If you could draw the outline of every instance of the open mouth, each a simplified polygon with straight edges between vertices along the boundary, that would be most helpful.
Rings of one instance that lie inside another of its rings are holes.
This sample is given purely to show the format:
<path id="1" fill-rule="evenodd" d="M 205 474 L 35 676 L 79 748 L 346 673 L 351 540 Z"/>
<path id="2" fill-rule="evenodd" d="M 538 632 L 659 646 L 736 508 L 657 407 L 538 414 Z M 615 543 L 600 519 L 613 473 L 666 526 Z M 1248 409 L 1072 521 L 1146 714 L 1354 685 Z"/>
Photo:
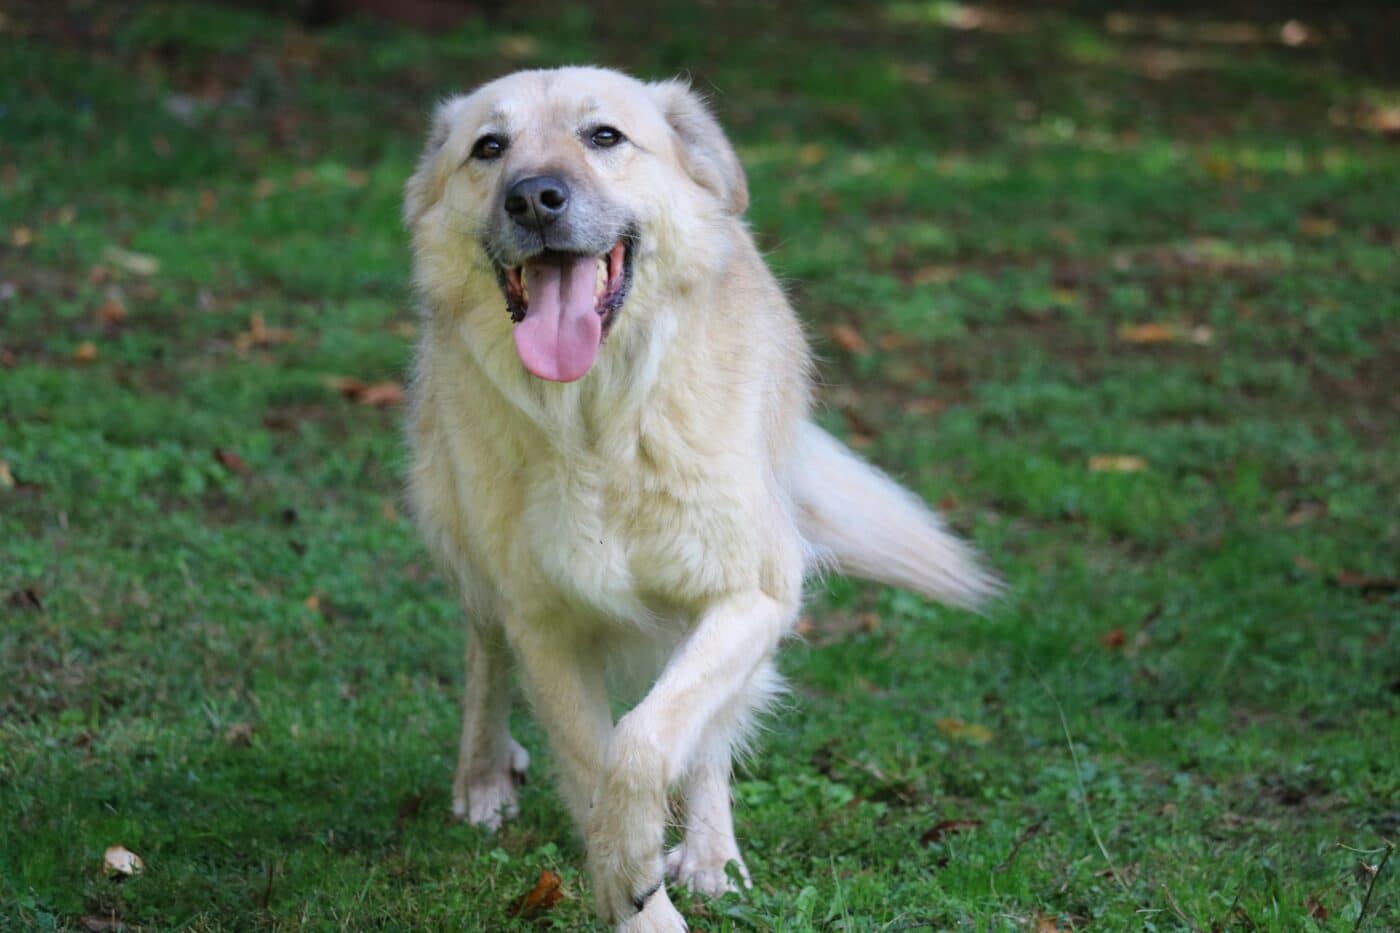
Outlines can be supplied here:
<path id="1" fill-rule="evenodd" d="M 588 255 L 546 249 L 518 266 L 498 270 L 508 309 L 515 324 L 513 335 L 522 363 L 531 374 L 550 381 L 573 382 L 586 374 L 595 360 L 602 343 L 626 297 L 631 280 L 632 238 L 625 236 L 603 255 Z"/>

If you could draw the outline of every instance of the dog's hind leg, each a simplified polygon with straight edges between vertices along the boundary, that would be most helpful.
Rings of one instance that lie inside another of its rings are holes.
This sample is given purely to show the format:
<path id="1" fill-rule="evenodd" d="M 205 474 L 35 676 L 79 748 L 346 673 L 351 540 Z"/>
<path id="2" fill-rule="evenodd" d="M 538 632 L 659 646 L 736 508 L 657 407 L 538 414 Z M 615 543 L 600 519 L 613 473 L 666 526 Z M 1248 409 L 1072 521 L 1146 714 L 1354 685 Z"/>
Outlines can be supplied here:
<path id="1" fill-rule="evenodd" d="M 731 798 L 732 762 L 736 751 L 744 748 L 753 730 L 756 718 L 782 688 L 781 678 L 770 660 L 759 669 L 740 698 L 715 718 L 706 732 L 684 785 L 685 834 L 683 840 L 666 854 L 667 875 L 695 891 L 715 897 L 739 889 L 727 871 L 728 864 L 735 863 L 738 881 L 745 887 L 751 887 L 751 881 L 734 833 Z"/>
<path id="2" fill-rule="evenodd" d="M 467 671 L 458 764 L 453 789 L 453 812 L 455 817 L 494 830 L 504 821 L 518 815 L 517 785 L 522 781 L 529 762 L 529 754 L 512 737 L 509 730 L 510 692 L 510 655 L 497 628 L 474 624 L 470 631 L 466 662 Z"/>

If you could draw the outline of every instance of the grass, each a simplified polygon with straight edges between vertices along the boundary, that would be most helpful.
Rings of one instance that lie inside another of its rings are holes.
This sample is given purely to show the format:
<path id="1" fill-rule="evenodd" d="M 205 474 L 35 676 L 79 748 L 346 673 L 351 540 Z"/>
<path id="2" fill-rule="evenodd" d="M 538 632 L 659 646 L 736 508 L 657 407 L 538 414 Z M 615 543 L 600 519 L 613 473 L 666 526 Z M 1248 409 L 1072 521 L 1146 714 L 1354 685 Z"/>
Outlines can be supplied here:
<path id="1" fill-rule="evenodd" d="M 516 729 L 539 761 L 518 821 L 495 838 L 447 820 L 464 636 L 459 612 L 401 513 L 399 412 L 347 399 L 327 378 L 396 383 L 408 362 L 414 317 L 397 205 L 431 102 L 515 66 L 596 60 L 660 78 L 686 69 L 713 97 L 751 173 L 753 228 L 808 321 L 823 358 L 825 422 L 947 511 L 1009 579 L 1009 596 L 985 619 L 838 578 L 813 593 L 806 637 L 783 656 L 795 690 L 736 786 L 738 824 L 757 887 L 746 897 L 678 899 L 701 930 L 1397 928 L 1395 864 L 1370 874 L 1400 830 L 1396 361 L 1400 358 L 1400 149 L 1381 131 L 1400 101 L 1395 84 L 1348 69 L 1335 44 L 1280 45 L 1270 23 L 1252 41 L 1216 42 L 1194 22 L 986 12 L 941 2 L 808 7 L 801 17 L 663 3 L 645 29 L 621 6 L 554 14 L 530 3 L 432 36 L 354 20 L 313 34 L 256 13 L 196 4 L 24 5 L 0 18 L 0 928 L 175 929 L 592 929 L 580 848 L 549 785 L 540 732 L 522 711 Z M 534 920 L 509 915 L 543 868 L 561 874 L 566 898 Z M 147 870 L 123 883 L 100 875 L 103 849 L 116 843 L 138 852 Z"/>

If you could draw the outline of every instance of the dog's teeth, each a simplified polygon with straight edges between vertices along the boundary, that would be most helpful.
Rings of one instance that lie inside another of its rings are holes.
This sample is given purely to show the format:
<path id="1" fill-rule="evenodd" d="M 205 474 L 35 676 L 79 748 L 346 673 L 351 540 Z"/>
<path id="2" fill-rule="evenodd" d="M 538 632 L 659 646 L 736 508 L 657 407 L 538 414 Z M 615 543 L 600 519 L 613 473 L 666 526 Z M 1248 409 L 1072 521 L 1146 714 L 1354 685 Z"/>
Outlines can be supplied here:
<path id="1" fill-rule="evenodd" d="M 606 290 L 608 282 L 608 264 L 605 258 L 600 257 L 597 261 L 597 274 L 595 288 L 595 297 L 601 296 Z"/>

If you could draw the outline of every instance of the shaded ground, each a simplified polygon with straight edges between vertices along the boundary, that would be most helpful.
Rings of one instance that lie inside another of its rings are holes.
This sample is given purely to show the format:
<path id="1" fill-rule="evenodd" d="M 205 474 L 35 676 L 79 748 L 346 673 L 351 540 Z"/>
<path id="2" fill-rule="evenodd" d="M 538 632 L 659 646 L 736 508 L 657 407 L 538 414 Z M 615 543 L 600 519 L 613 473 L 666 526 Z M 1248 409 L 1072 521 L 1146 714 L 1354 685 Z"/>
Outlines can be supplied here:
<path id="1" fill-rule="evenodd" d="M 1369 874 L 1400 828 L 1397 794 L 1397 364 L 1400 360 L 1400 92 L 1348 68 L 1320 27 L 1113 15 L 1015 14 L 942 2 L 804 7 L 802 17 L 667 3 L 645 28 L 623 8 L 553 13 L 527 5 L 432 36 L 354 20 L 313 35 L 261 14 L 197 5 L 16 5 L 0 23 L 0 814 L 0 926 L 82 928 L 103 919 L 142 928 L 590 928 L 580 851 L 542 772 L 526 787 L 522 820 L 495 839 L 446 821 L 463 634 L 456 609 L 400 513 L 396 396 L 414 331 L 397 201 L 431 102 L 515 66 L 591 60 L 661 77 L 686 69 L 713 97 L 751 173 L 753 227 L 802 308 L 824 357 L 826 422 L 948 511 L 1010 579 L 1010 597 L 986 620 L 836 579 L 813 597 L 806 639 L 784 657 L 795 691 L 738 785 L 738 821 L 758 887 L 746 898 L 680 900 L 701 929 L 1122 928 L 1350 928 L 1363 909 L 1370 929 L 1400 926 L 1394 866 Z M 544 868 L 561 873 L 566 897 L 535 922 L 507 915 Z M 145 875 L 120 884 L 99 875 L 103 849 L 119 842 L 145 858 Z M 523 715 L 518 730 L 538 754 L 541 736 Z"/>

